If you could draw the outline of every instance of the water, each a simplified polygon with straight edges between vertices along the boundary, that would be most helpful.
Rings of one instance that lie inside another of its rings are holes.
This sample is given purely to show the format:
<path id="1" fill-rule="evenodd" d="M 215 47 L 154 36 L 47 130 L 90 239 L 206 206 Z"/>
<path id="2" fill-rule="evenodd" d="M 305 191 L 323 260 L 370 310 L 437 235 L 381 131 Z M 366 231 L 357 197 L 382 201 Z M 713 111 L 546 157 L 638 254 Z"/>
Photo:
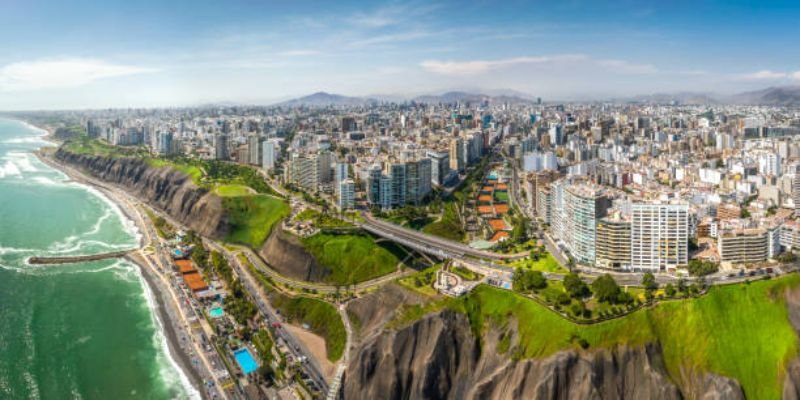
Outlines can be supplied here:
<path id="1" fill-rule="evenodd" d="M 170 359 L 159 323 L 152 309 L 152 300 L 137 267 L 123 260 L 111 260 L 71 265 L 49 266 L 32 266 L 25 262 L 32 255 L 72 255 L 91 254 L 135 247 L 138 242 L 138 232 L 115 206 L 93 189 L 69 181 L 66 176 L 38 161 L 30 152 L 48 144 L 41 139 L 43 132 L 20 122 L 0 119 L 0 399 L 164 399 L 198 397 L 185 376 Z"/>

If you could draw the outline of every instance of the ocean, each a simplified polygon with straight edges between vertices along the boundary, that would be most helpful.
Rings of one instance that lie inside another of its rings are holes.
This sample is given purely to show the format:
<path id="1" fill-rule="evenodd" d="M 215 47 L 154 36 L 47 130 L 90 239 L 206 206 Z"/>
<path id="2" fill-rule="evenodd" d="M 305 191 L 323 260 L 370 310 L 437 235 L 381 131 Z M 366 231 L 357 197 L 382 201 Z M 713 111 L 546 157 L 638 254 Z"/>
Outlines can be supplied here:
<path id="1" fill-rule="evenodd" d="M 139 239 L 135 226 L 123 216 L 116 206 L 94 189 L 71 181 L 62 173 L 40 162 L 30 151 L 50 144 L 41 139 L 45 132 L 22 122 L 0 119 L 0 399 L 178 399 L 199 397 L 184 374 L 170 357 L 160 323 L 154 311 L 152 295 L 136 266 L 124 260 L 111 260 L 70 265 L 35 266 L 26 264 L 26 258 L 36 255 L 77 255 L 98 253 L 137 247 Z"/>

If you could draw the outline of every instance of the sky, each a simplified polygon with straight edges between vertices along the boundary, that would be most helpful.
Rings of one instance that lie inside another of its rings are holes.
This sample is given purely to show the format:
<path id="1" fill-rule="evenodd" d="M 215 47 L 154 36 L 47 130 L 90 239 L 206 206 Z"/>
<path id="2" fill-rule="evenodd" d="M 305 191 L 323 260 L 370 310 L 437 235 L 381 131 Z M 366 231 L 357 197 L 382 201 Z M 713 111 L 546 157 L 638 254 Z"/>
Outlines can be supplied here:
<path id="1" fill-rule="evenodd" d="M 732 93 L 774 86 L 800 85 L 800 3 L 788 1 L 667 1 L 633 0 L 493 1 L 489 0 L 373 2 L 347 0 L 327 1 L 192 0 L 83 1 L 0 0 L 0 110 L 183 106 L 222 102 L 267 104 L 320 91 L 357 96 L 407 97 L 453 90 L 485 91 L 515 91 L 552 100 L 580 100 L 687 91 Z"/>

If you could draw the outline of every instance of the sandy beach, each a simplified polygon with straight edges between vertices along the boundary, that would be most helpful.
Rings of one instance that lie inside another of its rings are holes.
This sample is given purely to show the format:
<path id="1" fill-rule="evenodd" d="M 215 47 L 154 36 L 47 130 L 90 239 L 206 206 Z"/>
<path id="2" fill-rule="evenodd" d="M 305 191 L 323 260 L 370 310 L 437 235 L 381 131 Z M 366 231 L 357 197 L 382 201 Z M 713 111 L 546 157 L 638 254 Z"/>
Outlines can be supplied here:
<path id="1" fill-rule="evenodd" d="M 192 366 L 191 356 L 181 344 L 181 337 L 187 337 L 176 316 L 178 312 L 172 301 L 166 301 L 170 296 L 169 291 L 160 280 L 156 271 L 151 270 L 149 264 L 142 259 L 140 253 L 132 253 L 124 258 L 138 266 L 143 277 L 155 300 L 156 316 L 167 340 L 170 356 L 183 371 L 190 380 L 192 385 L 200 393 L 203 398 L 209 398 L 203 386 L 203 379 L 199 371 Z M 142 226 L 138 219 L 131 215 L 127 209 L 112 192 L 103 186 L 95 184 L 70 168 L 63 166 L 40 151 L 34 152 L 38 159 L 49 166 L 62 172 L 74 181 L 83 184 L 93 187 L 101 192 L 119 207 L 126 217 L 135 223 L 140 232 L 145 232 L 146 227 Z"/>

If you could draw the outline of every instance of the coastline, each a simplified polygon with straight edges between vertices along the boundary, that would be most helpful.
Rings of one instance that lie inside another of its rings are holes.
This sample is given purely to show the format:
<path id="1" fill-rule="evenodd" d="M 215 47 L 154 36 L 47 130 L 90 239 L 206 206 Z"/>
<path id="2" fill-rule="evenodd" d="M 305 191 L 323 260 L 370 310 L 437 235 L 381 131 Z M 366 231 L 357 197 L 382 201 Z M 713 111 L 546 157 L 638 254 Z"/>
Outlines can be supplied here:
<path id="1" fill-rule="evenodd" d="M 152 311 L 157 323 L 156 330 L 160 329 L 160 333 L 166 340 L 169 361 L 178 368 L 180 373 L 189 380 L 190 385 L 203 399 L 208 398 L 200 372 L 192 366 L 191 355 L 182 347 L 178 332 L 182 328 L 179 322 L 173 317 L 177 311 L 172 307 L 172 303 L 165 300 L 169 289 L 160 284 L 159 279 L 147 264 L 138 257 L 138 253 L 126 255 L 125 259 L 137 266 L 143 279 L 144 290 L 149 291 L 154 302 Z M 96 190 L 118 208 L 126 218 L 134 224 L 140 232 L 139 237 L 140 245 L 144 238 L 145 227 L 141 226 L 137 219 L 130 215 L 125 207 L 119 204 L 119 200 L 104 187 L 91 182 L 70 169 L 65 167 L 46 155 L 40 149 L 32 152 L 38 160 L 52 168 L 61 172 L 75 182 L 85 185 Z M 50 134 L 42 138 L 57 145 L 57 141 Z"/>

